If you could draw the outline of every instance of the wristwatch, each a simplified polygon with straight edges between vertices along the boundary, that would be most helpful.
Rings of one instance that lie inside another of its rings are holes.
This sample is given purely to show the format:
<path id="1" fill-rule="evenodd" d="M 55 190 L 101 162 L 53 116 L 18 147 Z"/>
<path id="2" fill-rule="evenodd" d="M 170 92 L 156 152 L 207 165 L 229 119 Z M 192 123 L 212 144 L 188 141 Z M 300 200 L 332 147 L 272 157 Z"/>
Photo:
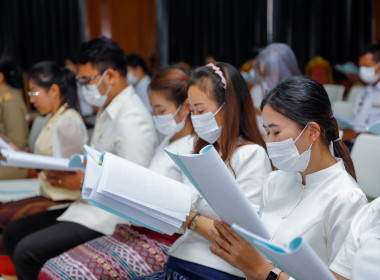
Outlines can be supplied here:
<path id="1" fill-rule="evenodd" d="M 194 232 L 195 232 L 197 228 L 196 223 L 198 219 L 201 216 L 199 215 L 201 214 L 197 213 L 192 220 L 189 226 L 189 229 Z"/>
<path id="2" fill-rule="evenodd" d="M 271 270 L 266 279 L 267 280 L 274 280 L 278 279 L 279 276 L 282 271 L 282 270 L 277 267 L 275 267 L 275 268 Z"/>

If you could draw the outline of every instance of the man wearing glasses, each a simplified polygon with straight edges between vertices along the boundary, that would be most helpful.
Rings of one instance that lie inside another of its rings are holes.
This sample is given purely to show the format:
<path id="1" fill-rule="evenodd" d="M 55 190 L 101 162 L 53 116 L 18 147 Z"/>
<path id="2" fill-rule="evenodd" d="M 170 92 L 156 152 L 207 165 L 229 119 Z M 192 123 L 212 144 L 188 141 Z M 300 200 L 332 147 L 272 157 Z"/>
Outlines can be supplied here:
<path id="1" fill-rule="evenodd" d="M 157 146 L 157 139 L 151 115 L 126 79 L 127 65 L 126 57 L 123 50 L 111 39 L 104 37 L 98 37 L 90 41 L 83 43 L 79 50 L 78 61 L 79 65 L 77 81 L 87 102 L 99 108 L 90 145 L 100 152 L 106 151 L 143 166 L 148 166 Z M 15 265 L 19 279 L 37 279 L 39 270 L 47 260 L 60 254 L 82 243 L 103 235 L 111 235 L 118 223 L 129 223 L 125 219 L 90 205 L 81 200 L 77 200 L 65 210 L 60 211 L 57 220 L 44 221 L 43 213 L 30 216 L 26 219 L 35 219 L 38 229 L 32 232 L 25 230 L 26 234 L 19 234 L 23 232 L 22 220 L 15 221 L 6 230 L 8 239 L 6 248 Z M 83 173 L 73 172 L 49 171 L 48 177 L 52 180 L 58 180 L 73 183 L 68 187 L 80 189 L 81 184 L 79 178 L 83 178 Z M 65 175 L 65 180 L 60 177 Z"/>

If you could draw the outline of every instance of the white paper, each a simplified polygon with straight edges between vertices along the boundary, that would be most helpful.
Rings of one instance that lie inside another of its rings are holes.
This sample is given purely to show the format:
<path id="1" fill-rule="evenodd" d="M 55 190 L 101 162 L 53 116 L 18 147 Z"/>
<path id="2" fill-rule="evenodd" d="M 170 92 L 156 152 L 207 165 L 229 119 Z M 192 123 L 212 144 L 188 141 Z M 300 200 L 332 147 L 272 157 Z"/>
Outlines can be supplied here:
<path id="1" fill-rule="evenodd" d="M 4 203 L 6 202 L 18 200 L 33 197 L 40 195 L 40 185 L 38 179 L 15 179 L 11 180 L 0 180 L 0 201 Z"/>
<path id="2" fill-rule="evenodd" d="M 89 157 L 87 160 L 86 172 L 83 186 L 94 185 L 89 196 L 90 203 L 132 221 L 154 230 L 172 235 L 183 223 L 190 211 L 191 203 L 191 198 L 189 186 L 179 182 L 109 153 L 104 153 L 100 158 L 101 165 L 96 164 Z M 96 179 L 92 179 L 90 184 L 90 177 L 96 177 Z M 94 176 L 96 172 L 99 176 Z"/>
<path id="3" fill-rule="evenodd" d="M 295 238 L 290 244 L 288 248 L 285 248 L 272 242 L 266 240 L 250 232 L 239 226 L 234 224 L 232 228 L 256 248 L 268 259 L 274 263 L 274 264 L 297 280 L 317 280 L 321 279 L 328 280 L 335 280 L 335 278 L 329 270 L 326 265 L 318 256 L 308 244 L 307 242 L 303 241 L 301 237 Z"/>
<path id="4" fill-rule="evenodd" d="M 4 139 L 0 137 L 0 150 L 3 149 L 8 150 L 10 150 L 14 151 L 15 149 L 8 144 Z"/>
<path id="5" fill-rule="evenodd" d="M 1 163 L 4 166 L 24 168 L 41 169 L 55 170 L 68 171 L 74 171 L 79 169 L 70 167 L 69 166 L 70 159 L 65 158 L 60 158 L 41 155 L 23 152 L 11 150 L 1 149 L 1 153 L 5 160 L 2 160 Z"/>
<path id="6" fill-rule="evenodd" d="M 270 235 L 262 223 L 252 204 L 244 194 L 239 187 L 231 172 L 227 167 L 218 153 L 211 144 L 202 149 L 199 155 L 191 154 L 185 155 L 175 154 L 166 149 L 165 150 L 168 154 L 180 168 L 206 200 L 220 218 L 229 224 L 235 223 L 243 226 L 252 232 L 269 240 Z"/>
<path id="7" fill-rule="evenodd" d="M 102 168 L 100 164 L 100 161 L 101 153 L 90 147 L 86 145 L 84 145 L 84 147 L 85 153 L 83 161 L 85 162 L 86 169 L 85 167 L 85 175 L 82 186 L 82 190 L 81 195 L 82 199 L 88 200 L 92 191 L 97 185 L 98 184 L 101 173 Z"/>

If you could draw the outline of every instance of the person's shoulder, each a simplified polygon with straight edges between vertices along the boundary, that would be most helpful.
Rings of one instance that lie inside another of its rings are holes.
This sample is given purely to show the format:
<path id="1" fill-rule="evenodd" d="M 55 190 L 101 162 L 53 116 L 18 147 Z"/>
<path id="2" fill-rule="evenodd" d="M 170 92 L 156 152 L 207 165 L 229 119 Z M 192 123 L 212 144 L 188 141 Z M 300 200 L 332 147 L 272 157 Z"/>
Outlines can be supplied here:
<path id="1" fill-rule="evenodd" d="M 13 102 L 17 102 L 21 101 L 21 90 L 19 89 L 14 88 L 10 87 L 6 87 L 6 89 L 0 93 L 0 102 L 8 103 Z"/>
<path id="2" fill-rule="evenodd" d="M 62 117 L 63 118 L 68 118 L 73 117 L 81 121 L 83 121 L 83 119 L 79 112 L 72 108 L 68 108 L 63 112 Z"/>

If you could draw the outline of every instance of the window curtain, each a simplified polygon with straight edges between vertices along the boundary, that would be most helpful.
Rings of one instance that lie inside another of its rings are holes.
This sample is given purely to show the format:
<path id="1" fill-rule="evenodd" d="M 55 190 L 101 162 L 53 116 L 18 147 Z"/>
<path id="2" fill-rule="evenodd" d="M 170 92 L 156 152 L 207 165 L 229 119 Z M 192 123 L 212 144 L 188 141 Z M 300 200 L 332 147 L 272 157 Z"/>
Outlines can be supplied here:
<path id="1" fill-rule="evenodd" d="M 85 39 L 84 12 L 84 4 L 82 0 L 0 0 L 0 55 L 4 55 L 11 56 L 16 64 L 24 71 L 28 71 L 34 63 L 44 60 L 53 60 L 63 66 L 66 58 L 72 57 L 81 42 Z"/>
<path id="2" fill-rule="evenodd" d="M 309 60 L 318 55 L 329 61 L 331 65 L 351 61 L 357 64 L 360 51 L 366 45 L 371 43 L 372 33 L 372 0 L 314 0 L 310 1 L 300 0 L 274 0 L 273 23 L 273 42 L 285 42 L 290 45 L 294 51 L 298 59 L 300 67 L 304 71 L 306 65 Z"/>
<path id="3" fill-rule="evenodd" d="M 175 63 L 180 61 L 184 61 L 194 67 L 204 65 L 206 56 L 209 55 L 215 56 L 220 60 L 226 61 L 238 67 L 243 63 L 250 58 L 250 50 L 254 47 L 261 47 L 266 45 L 266 10 L 267 0 L 261 0 L 168 0 L 167 8 L 168 10 L 168 49 L 169 63 Z"/>

